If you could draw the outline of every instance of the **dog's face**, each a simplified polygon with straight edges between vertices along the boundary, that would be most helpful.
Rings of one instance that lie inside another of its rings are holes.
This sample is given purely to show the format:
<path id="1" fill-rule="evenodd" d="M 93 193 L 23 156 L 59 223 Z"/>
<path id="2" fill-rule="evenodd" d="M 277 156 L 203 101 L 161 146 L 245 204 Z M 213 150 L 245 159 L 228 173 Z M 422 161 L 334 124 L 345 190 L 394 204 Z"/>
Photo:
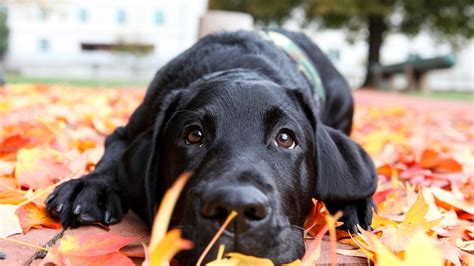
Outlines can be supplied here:
<path id="1" fill-rule="evenodd" d="M 226 251 L 235 251 L 250 255 L 270 258 L 276 263 L 288 262 L 301 256 L 304 252 L 302 224 L 311 207 L 311 198 L 314 192 L 314 138 L 312 125 L 299 105 L 291 96 L 291 92 L 271 82 L 251 81 L 238 82 L 237 81 L 205 83 L 181 95 L 180 103 L 169 117 L 163 130 L 162 144 L 163 150 L 160 173 L 164 177 L 176 177 L 184 171 L 192 171 L 193 174 L 186 187 L 172 222 L 174 226 L 181 227 L 185 236 L 193 240 L 196 247 L 195 251 L 201 252 L 233 209 L 239 214 L 218 241 L 225 245 Z M 207 258 L 215 258 L 215 254 L 211 253 Z"/>
<path id="2" fill-rule="evenodd" d="M 353 232 L 357 231 L 357 223 L 366 229 L 370 226 L 373 203 L 370 198 L 376 187 L 376 173 L 372 162 L 363 149 L 340 132 L 322 125 L 317 118 L 315 105 L 311 96 L 300 90 L 284 88 L 251 73 L 217 75 L 191 84 L 189 88 L 177 90 L 162 100 L 161 108 L 155 122 L 153 141 L 144 156 L 149 157 L 145 180 L 148 213 L 146 217 L 150 220 L 154 210 L 166 190 L 181 173 L 188 171 L 193 173 L 181 195 L 170 225 L 181 228 L 185 237 L 193 240 L 195 247 L 192 251 L 179 253 L 178 258 L 185 264 L 193 264 L 229 214 L 234 210 L 238 215 L 219 239 L 219 243 L 225 245 L 226 252 L 234 251 L 253 256 L 271 258 L 275 264 L 287 263 L 301 257 L 304 253 L 303 228 L 304 221 L 312 206 L 311 197 L 323 200 L 331 211 L 344 210 L 343 220 L 346 227 Z M 215 249 L 206 258 L 206 262 L 217 257 Z"/>

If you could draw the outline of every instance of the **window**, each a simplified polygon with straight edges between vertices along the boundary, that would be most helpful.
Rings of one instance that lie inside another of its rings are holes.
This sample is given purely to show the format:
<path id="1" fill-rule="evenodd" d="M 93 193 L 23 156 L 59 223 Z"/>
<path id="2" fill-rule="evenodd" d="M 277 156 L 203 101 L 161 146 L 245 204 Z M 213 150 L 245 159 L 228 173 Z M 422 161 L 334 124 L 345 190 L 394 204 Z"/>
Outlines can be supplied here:
<path id="1" fill-rule="evenodd" d="M 153 44 L 139 43 L 81 43 L 81 49 L 84 51 L 103 51 L 122 52 L 126 52 L 138 54 L 145 54 L 153 52 L 155 48 Z"/>
<path id="2" fill-rule="evenodd" d="M 88 12 L 85 8 L 81 8 L 79 11 L 78 16 L 80 22 L 83 23 L 87 22 L 89 18 L 89 16 Z"/>
<path id="3" fill-rule="evenodd" d="M 125 11 L 126 10 L 118 10 L 116 14 L 117 23 L 122 25 L 126 23 L 127 21 L 127 15 Z"/>
<path id="4" fill-rule="evenodd" d="M 155 24 L 158 25 L 163 25 L 165 21 L 165 19 L 164 12 L 160 10 L 155 13 L 155 18 L 154 16 Z"/>
<path id="5" fill-rule="evenodd" d="M 40 39 L 38 43 L 39 50 L 44 53 L 49 51 L 50 49 L 50 43 L 48 39 L 43 39 L 45 38 L 41 39 Z"/>
<path id="6" fill-rule="evenodd" d="M 39 11 L 38 15 L 40 20 L 42 21 L 46 21 L 47 20 L 49 15 L 47 10 L 44 8 L 40 8 Z"/>

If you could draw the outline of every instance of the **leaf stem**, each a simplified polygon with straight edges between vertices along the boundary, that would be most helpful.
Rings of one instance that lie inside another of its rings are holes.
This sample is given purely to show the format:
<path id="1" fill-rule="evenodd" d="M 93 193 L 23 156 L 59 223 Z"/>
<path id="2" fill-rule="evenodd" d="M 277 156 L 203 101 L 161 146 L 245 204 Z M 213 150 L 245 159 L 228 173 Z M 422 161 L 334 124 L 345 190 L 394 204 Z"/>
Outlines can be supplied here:
<path id="1" fill-rule="evenodd" d="M 26 246 L 32 248 L 44 251 L 48 251 L 48 249 L 40 246 L 38 246 L 21 241 L 16 240 L 12 239 L 9 239 L 4 237 L 0 237 L 0 240 L 5 240 L 3 241 L 11 242 L 17 244 Z"/>
<path id="2" fill-rule="evenodd" d="M 52 189 L 65 182 L 69 180 L 79 172 L 80 171 L 76 171 L 69 174 L 69 175 L 65 177 L 60 181 L 54 184 L 49 186 L 35 195 L 28 199 L 27 199 L 19 204 L 18 203 L 18 207 L 26 204 L 33 201 Z"/>
<path id="3" fill-rule="evenodd" d="M 200 266 L 203 261 L 205 257 L 208 253 L 214 244 L 220 236 L 231 221 L 236 217 L 238 213 L 236 211 L 232 211 L 228 216 L 222 225 L 209 243 L 199 258 L 196 264 L 196 265 Z"/>

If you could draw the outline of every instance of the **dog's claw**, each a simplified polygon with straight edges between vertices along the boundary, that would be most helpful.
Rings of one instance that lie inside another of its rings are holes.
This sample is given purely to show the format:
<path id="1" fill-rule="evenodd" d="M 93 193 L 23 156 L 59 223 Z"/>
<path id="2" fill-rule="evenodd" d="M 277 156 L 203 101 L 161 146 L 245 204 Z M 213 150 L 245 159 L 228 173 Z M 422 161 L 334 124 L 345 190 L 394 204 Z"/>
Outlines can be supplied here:
<path id="1" fill-rule="evenodd" d="M 81 205 L 77 205 L 73 211 L 74 214 L 78 215 L 81 211 Z"/>
<path id="2" fill-rule="evenodd" d="M 64 204 L 61 203 L 61 204 L 57 206 L 56 211 L 57 213 L 61 213 L 62 209 L 63 211 Z"/>

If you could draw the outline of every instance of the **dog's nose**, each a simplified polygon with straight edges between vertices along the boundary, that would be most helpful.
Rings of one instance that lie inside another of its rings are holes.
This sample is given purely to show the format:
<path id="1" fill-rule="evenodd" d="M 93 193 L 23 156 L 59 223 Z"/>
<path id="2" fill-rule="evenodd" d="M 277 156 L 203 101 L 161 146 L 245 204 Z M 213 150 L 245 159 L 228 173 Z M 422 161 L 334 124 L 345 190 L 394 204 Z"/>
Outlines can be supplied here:
<path id="1" fill-rule="evenodd" d="M 271 214 L 271 208 L 269 204 L 268 199 L 261 191 L 254 187 L 248 186 L 228 186 L 224 187 L 221 187 L 207 191 L 203 196 L 202 215 L 206 218 L 212 220 L 216 220 L 221 223 L 225 220 L 232 210 L 236 211 L 238 214 L 236 218 L 236 230 L 241 233 L 247 230 L 251 227 L 263 224 L 270 219 L 265 219 Z M 232 231 L 231 227 L 227 230 Z"/>

